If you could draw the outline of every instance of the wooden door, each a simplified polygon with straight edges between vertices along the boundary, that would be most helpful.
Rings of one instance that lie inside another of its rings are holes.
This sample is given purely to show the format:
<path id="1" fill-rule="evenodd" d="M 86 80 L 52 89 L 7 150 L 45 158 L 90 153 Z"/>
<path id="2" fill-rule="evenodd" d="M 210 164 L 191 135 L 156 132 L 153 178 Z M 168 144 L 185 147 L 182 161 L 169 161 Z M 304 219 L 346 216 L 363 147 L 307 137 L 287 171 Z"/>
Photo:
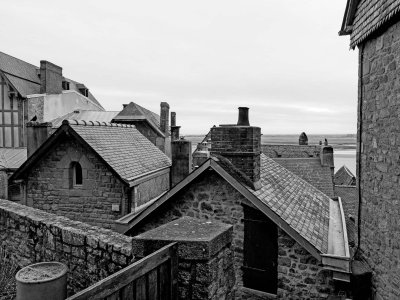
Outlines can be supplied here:
<path id="1" fill-rule="evenodd" d="M 277 294 L 277 269 L 278 243 L 277 226 L 261 212 L 248 206 L 244 206 L 244 254 L 243 277 L 243 282 L 245 287 L 273 294 Z"/>

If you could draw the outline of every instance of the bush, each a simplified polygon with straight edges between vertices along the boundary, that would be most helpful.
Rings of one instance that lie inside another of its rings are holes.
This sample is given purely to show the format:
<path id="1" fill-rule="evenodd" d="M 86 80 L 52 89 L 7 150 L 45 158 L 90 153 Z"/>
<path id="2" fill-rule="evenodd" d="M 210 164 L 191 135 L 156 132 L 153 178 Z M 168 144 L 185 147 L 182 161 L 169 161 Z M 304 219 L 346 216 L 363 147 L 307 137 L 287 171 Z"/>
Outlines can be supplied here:
<path id="1" fill-rule="evenodd" d="M 14 299 L 16 294 L 16 284 L 15 277 L 18 267 L 16 263 L 12 260 L 10 255 L 4 248 L 0 247 L 0 299 L 5 300 Z"/>

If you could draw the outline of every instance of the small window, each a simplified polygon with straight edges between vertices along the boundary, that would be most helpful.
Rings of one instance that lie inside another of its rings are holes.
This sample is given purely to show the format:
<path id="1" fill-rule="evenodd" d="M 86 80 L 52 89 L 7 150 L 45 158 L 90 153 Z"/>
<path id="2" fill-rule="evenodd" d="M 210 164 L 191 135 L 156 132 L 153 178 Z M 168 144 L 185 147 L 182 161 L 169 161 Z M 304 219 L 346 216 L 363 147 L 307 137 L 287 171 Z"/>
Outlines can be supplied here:
<path id="1" fill-rule="evenodd" d="M 71 183 L 70 186 L 71 188 L 78 187 L 82 186 L 83 180 L 82 172 L 82 168 L 80 164 L 77 162 L 73 162 L 71 163 L 70 172 L 70 179 Z"/>
<path id="2" fill-rule="evenodd" d="M 62 86 L 63 90 L 69 90 L 70 88 L 70 83 L 67 81 L 62 81 Z"/>

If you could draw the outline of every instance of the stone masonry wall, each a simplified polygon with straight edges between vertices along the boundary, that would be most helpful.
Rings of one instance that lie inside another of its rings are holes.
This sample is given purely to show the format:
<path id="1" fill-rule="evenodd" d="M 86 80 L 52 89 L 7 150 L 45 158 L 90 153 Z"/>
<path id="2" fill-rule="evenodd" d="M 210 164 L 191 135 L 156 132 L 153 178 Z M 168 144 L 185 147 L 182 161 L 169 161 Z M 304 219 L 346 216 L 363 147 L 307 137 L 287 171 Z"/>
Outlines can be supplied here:
<path id="1" fill-rule="evenodd" d="M 244 294 L 241 290 L 243 283 L 242 277 L 244 230 L 242 203 L 247 203 L 246 199 L 229 184 L 213 171 L 206 171 L 187 188 L 178 193 L 166 204 L 136 227 L 129 235 L 134 235 L 149 230 L 183 216 L 187 216 L 202 219 L 217 221 L 233 225 L 233 235 L 232 246 L 234 253 L 234 262 L 236 281 L 236 299 L 255 299 L 255 295 L 250 293 Z M 287 235 L 281 234 L 278 241 L 279 248 L 278 271 L 278 297 L 284 300 L 287 295 L 297 295 L 293 299 L 318 299 L 325 296 L 330 289 L 332 282 L 323 273 L 316 260 Z M 292 281 L 297 283 L 292 285 Z"/>
<path id="2" fill-rule="evenodd" d="M 400 103 L 399 99 L 400 83 L 400 23 L 397 22 L 378 36 L 365 42 L 360 48 L 360 67 L 359 71 L 362 78 L 359 84 L 359 106 L 358 135 L 358 141 L 362 142 L 362 147 L 358 149 L 357 161 L 361 160 L 361 168 L 357 167 L 357 176 L 360 180 L 362 202 L 361 211 L 361 247 L 373 270 L 373 284 L 376 290 L 377 299 L 400 299 L 400 208 L 399 204 L 400 182 Z"/>
<path id="3" fill-rule="evenodd" d="M 275 145 L 269 144 L 265 144 L 260 146 L 263 153 L 269 157 L 274 158 L 299 158 L 320 157 L 320 145 L 285 145 L 273 144 Z"/>
<path id="4" fill-rule="evenodd" d="M 5 200 L 0 200 L 0 247 L 4 248 L 6 252 L 11 253 L 12 259 L 21 267 L 37 262 L 46 261 L 58 261 L 67 265 L 69 269 L 68 274 L 68 293 L 71 295 L 87 287 L 125 267 L 135 260 L 132 249 L 132 238 L 117 233 L 112 231 L 69 219 Z"/>
<path id="5" fill-rule="evenodd" d="M 127 203 L 127 189 L 99 159 L 91 150 L 87 149 L 72 139 L 65 139 L 49 152 L 47 156 L 40 161 L 28 174 L 27 185 L 27 205 L 83 222 L 106 228 L 114 228 L 114 220 L 120 218 L 123 214 L 123 210 Z M 73 161 L 79 162 L 82 167 L 83 183 L 81 187 L 72 187 L 70 167 Z M 117 212 L 112 211 L 112 204 L 119 205 L 121 211 Z"/>
<path id="6" fill-rule="evenodd" d="M 7 192 L 8 188 L 8 175 L 6 171 L 4 170 L 0 170 L 0 199 L 4 199 L 8 198 Z"/>

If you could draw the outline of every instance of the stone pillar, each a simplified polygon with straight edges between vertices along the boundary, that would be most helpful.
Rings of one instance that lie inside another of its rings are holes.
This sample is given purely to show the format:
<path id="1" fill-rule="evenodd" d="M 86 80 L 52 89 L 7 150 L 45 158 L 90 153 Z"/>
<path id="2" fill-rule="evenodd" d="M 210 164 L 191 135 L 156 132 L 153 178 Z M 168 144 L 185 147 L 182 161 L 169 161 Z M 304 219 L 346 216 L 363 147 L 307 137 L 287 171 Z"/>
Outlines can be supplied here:
<path id="1" fill-rule="evenodd" d="M 58 94 L 62 93 L 62 68 L 50 62 L 42 60 L 40 63 L 40 80 L 41 82 L 40 93 L 54 94 Z"/>
<path id="2" fill-rule="evenodd" d="M 228 159 L 235 167 L 246 175 L 254 184 L 253 188 L 257 190 L 260 186 L 260 170 L 261 138 L 261 129 L 258 127 L 243 125 L 219 125 L 221 126 L 211 128 L 211 140 L 212 144 L 211 149 L 211 154 L 215 154 L 220 155 Z M 239 108 L 239 124 L 249 124 L 248 119 L 248 114 L 246 108 Z"/>
<path id="3" fill-rule="evenodd" d="M 191 142 L 183 139 L 179 140 L 173 141 L 171 143 L 172 160 L 171 173 L 171 187 L 175 186 L 178 183 L 186 177 L 192 170 L 192 149 Z"/>
<path id="4" fill-rule="evenodd" d="M 27 156 L 30 157 L 47 139 L 50 136 L 52 127 L 52 123 L 47 122 L 43 123 L 31 121 L 27 123 Z"/>
<path id="5" fill-rule="evenodd" d="M 166 102 L 161 102 L 160 107 L 161 107 L 160 116 L 160 128 L 161 130 L 165 135 L 167 138 L 169 135 L 169 104 Z"/>
<path id="6" fill-rule="evenodd" d="M 187 217 L 173 221 L 134 237 L 132 242 L 133 246 L 134 255 L 140 257 L 144 257 L 165 246 L 172 242 L 177 242 L 178 246 L 178 299 L 233 299 L 232 291 L 235 283 L 234 259 L 232 245 L 232 226 L 230 225 L 208 220 L 203 220 Z"/>

